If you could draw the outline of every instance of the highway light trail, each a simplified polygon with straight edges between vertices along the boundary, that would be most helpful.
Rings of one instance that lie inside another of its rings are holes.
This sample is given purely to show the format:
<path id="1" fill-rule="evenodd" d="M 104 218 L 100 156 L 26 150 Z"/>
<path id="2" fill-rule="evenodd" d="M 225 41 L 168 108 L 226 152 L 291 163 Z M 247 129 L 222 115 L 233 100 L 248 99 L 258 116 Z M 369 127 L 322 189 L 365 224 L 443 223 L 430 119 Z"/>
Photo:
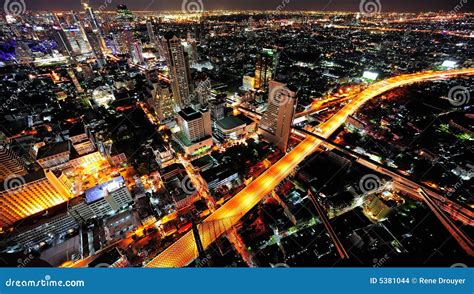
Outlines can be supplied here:
<path id="1" fill-rule="evenodd" d="M 313 137 L 308 137 L 254 181 L 208 217 L 204 222 L 211 222 L 229 218 L 235 224 L 267 195 L 282 181 L 308 156 L 317 150 L 323 142 Z M 410 84 L 462 75 L 474 75 L 474 68 L 465 69 L 435 72 L 431 71 L 404 75 L 391 78 L 373 84 L 363 91 L 328 120 L 319 126 L 319 136 L 328 138 L 353 114 L 366 102 L 388 91 Z M 149 263 L 145 267 L 184 267 L 193 261 L 198 255 L 192 232 L 188 232 Z M 226 232 L 225 227 L 213 234 L 203 231 L 201 224 L 199 228 L 203 246 L 206 248 L 214 242 L 218 237 Z"/>

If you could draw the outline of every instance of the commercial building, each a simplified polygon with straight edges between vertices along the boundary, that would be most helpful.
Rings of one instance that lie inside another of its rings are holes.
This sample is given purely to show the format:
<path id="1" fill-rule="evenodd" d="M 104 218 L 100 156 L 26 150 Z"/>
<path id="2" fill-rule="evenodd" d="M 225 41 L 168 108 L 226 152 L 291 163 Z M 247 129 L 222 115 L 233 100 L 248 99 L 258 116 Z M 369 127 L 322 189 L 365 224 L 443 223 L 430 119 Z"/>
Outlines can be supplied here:
<path id="1" fill-rule="evenodd" d="M 90 139 L 87 130 L 82 122 L 73 125 L 69 130 L 69 141 L 72 143 L 73 147 L 79 155 L 83 155 L 88 154 L 96 150 L 94 143 Z"/>
<path id="2" fill-rule="evenodd" d="M 8 182 L 2 182 L 0 185 L 0 227 L 7 227 L 13 225 L 14 223 L 27 217 L 55 206 L 67 201 L 72 197 L 71 193 L 52 171 L 46 170 L 41 171 L 25 175 L 16 179 L 12 179 Z"/>
<path id="3" fill-rule="evenodd" d="M 179 104 L 181 108 L 185 108 L 190 105 L 191 82 L 191 78 L 188 61 L 185 55 L 184 49 L 179 38 L 173 32 L 167 32 L 161 42 L 170 73 L 172 90 L 175 101 Z"/>
<path id="4" fill-rule="evenodd" d="M 149 99 L 149 105 L 154 109 L 157 116 L 160 121 L 165 121 L 169 119 L 174 117 L 175 111 L 178 107 L 174 100 L 172 92 L 171 87 L 168 83 L 160 81 L 160 82 L 153 84 L 153 88 L 152 95 L 151 99 Z"/>
<path id="5" fill-rule="evenodd" d="M 213 121 L 217 121 L 223 119 L 225 115 L 225 111 L 226 97 L 228 97 L 224 94 L 220 94 L 215 97 L 210 99 L 209 99 L 208 103 L 211 113 L 211 117 Z"/>
<path id="6" fill-rule="evenodd" d="M 252 133 L 256 131 L 256 122 L 242 114 L 235 116 L 230 116 L 217 121 L 215 124 L 215 132 L 214 136 L 220 140 L 224 141 L 231 140 L 235 140 L 243 138 L 247 134 Z"/>
<path id="7" fill-rule="evenodd" d="M 56 242 L 60 242 L 64 239 L 66 234 L 78 229 L 79 225 L 71 215 L 67 213 L 67 203 L 65 202 L 57 206 L 50 208 L 47 213 L 40 213 L 33 215 L 22 221 L 21 225 L 15 228 L 16 234 L 7 240 L 7 249 L 33 248 L 48 245 L 52 245 Z"/>
<path id="8" fill-rule="evenodd" d="M 173 134 L 175 139 L 188 155 L 196 155 L 204 152 L 210 149 L 213 144 L 212 136 L 211 115 L 209 109 L 202 109 L 197 111 L 190 107 L 188 107 L 177 113 L 177 121 L 181 131 Z"/>
<path id="9" fill-rule="evenodd" d="M 264 49 L 257 54 L 257 60 L 255 69 L 255 73 L 254 88 L 257 90 L 266 90 L 268 87 L 271 80 L 274 79 L 276 71 L 278 64 L 278 54 L 276 50 L 270 49 Z"/>
<path id="10" fill-rule="evenodd" d="M 269 98 L 267 111 L 262 116 L 259 126 L 259 132 L 265 139 L 274 144 L 282 151 L 286 152 L 297 101 L 297 91 L 294 87 L 275 81 L 271 81 L 270 84 Z"/>
<path id="11" fill-rule="evenodd" d="M 112 214 L 129 205 L 134 201 L 122 177 L 118 177 L 111 180 L 86 191 L 84 196 L 78 197 L 70 201 L 68 211 L 79 223 L 84 223 L 88 220 L 94 218 L 102 218 Z"/>

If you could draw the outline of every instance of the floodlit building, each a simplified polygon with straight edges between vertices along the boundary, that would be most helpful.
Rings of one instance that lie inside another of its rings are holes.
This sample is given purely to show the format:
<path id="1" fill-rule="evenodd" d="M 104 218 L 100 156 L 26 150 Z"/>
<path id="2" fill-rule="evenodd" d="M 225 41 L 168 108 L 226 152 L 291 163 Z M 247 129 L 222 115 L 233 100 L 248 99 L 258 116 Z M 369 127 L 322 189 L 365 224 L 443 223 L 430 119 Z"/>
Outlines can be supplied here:
<path id="1" fill-rule="evenodd" d="M 223 141 L 240 139 L 244 137 L 248 134 L 252 133 L 256 131 L 256 122 L 249 118 L 244 115 L 240 114 L 241 115 L 227 117 L 217 121 L 215 125 L 216 127 L 215 137 Z"/>
<path id="2" fill-rule="evenodd" d="M 48 170 L 42 170 L 38 172 L 32 173 L 16 179 L 11 179 L 0 184 L 0 227 L 7 227 L 24 218 L 60 204 L 70 199 L 72 195 L 62 182 L 58 179 L 54 173 Z"/>
<path id="3" fill-rule="evenodd" d="M 269 82 L 273 79 L 275 75 L 278 62 L 278 54 L 276 50 L 270 49 L 264 49 L 257 54 L 257 60 L 255 69 L 255 73 L 254 88 L 258 90 L 262 89 L 263 90 L 268 88 Z"/>
<path id="4" fill-rule="evenodd" d="M 178 112 L 177 117 L 178 125 L 180 128 L 180 132 L 175 133 L 174 137 L 187 154 L 192 155 L 196 155 L 199 153 L 204 152 L 212 147 L 213 143 L 212 136 L 211 115 L 209 109 L 202 109 L 197 111 L 190 107 L 188 107 Z"/>
<path id="5" fill-rule="evenodd" d="M 165 57 L 170 71 L 172 91 L 175 101 L 179 104 L 181 108 L 185 108 L 190 105 L 191 83 L 191 78 L 188 61 L 185 55 L 184 49 L 179 38 L 173 32 L 167 32 L 161 42 L 164 50 Z"/>
<path id="6" fill-rule="evenodd" d="M 99 185 L 86 191 L 84 197 L 77 197 L 70 202 L 68 211 L 79 223 L 83 223 L 92 218 L 102 218 L 108 215 L 111 215 L 116 212 L 132 203 L 133 201 L 131 194 L 122 177 L 118 177 Z"/>
<path id="7" fill-rule="evenodd" d="M 269 98 L 267 111 L 262 116 L 259 126 L 259 132 L 265 139 L 274 144 L 282 151 L 286 153 L 287 146 L 297 102 L 297 89 L 291 86 L 275 81 L 271 81 L 270 84 Z"/>

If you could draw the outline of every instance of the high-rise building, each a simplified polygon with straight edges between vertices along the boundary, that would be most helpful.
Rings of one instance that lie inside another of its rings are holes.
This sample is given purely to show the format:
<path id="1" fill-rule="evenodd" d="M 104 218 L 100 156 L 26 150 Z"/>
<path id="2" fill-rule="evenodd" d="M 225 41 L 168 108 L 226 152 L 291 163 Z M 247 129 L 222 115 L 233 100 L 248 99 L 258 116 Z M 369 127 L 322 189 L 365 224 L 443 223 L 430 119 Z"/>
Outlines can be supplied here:
<path id="1" fill-rule="evenodd" d="M 178 112 L 178 124 L 185 135 L 190 141 L 195 142 L 212 135 L 210 112 L 206 110 L 197 111 L 190 107 L 188 107 Z"/>
<path id="2" fill-rule="evenodd" d="M 189 64 L 184 52 L 184 49 L 179 38 L 173 32 L 167 32 L 162 40 L 162 45 L 166 60 L 169 68 L 171 79 L 172 90 L 175 101 L 179 104 L 182 110 L 190 105 L 190 93 L 192 92 L 191 85 L 191 77 L 189 68 Z"/>
<path id="3" fill-rule="evenodd" d="M 255 75 L 254 88 L 257 90 L 265 90 L 268 88 L 269 82 L 273 79 L 275 75 L 278 62 L 278 58 L 279 54 L 275 50 L 271 49 L 264 49 L 257 54 L 257 60 L 256 64 Z"/>
<path id="4" fill-rule="evenodd" d="M 176 106 L 173 97 L 170 85 L 168 83 L 161 81 L 153 85 L 154 88 L 152 92 L 152 97 L 149 102 L 149 103 L 154 110 L 160 121 L 165 121 L 169 119 L 174 117 Z"/>
<path id="5" fill-rule="evenodd" d="M 23 160 L 15 154 L 12 150 L 8 148 L 5 142 L 0 142 L 0 180 L 2 181 L 13 175 L 16 176 L 24 176 L 27 172 L 24 166 Z"/>
<path id="6" fill-rule="evenodd" d="M 178 112 L 177 117 L 177 121 L 181 131 L 175 134 L 174 135 L 177 141 L 188 155 L 195 155 L 211 148 L 213 144 L 212 135 L 211 115 L 209 109 L 202 109 L 197 111 L 191 107 L 187 107 Z"/>
<path id="7" fill-rule="evenodd" d="M 291 86 L 275 81 L 270 81 L 269 86 L 269 94 L 268 109 L 262 116 L 259 126 L 259 133 L 267 140 L 273 143 L 284 152 L 286 152 L 287 146 L 297 102 L 297 89 Z"/>
<path id="8" fill-rule="evenodd" d="M 0 227 L 4 228 L 12 225 L 16 222 L 31 215 L 38 213 L 65 202 L 71 198 L 71 193 L 55 175 L 54 173 L 48 170 L 42 170 L 38 172 L 28 174 L 24 176 L 13 179 L 8 179 L 0 184 Z"/>
<path id="9" fill-rule="evenodd" d="M 98 31 L 100 30 L 99 24 L 98 22 L 95 14 L 91 7 L 86 3 L 83 3 L 84 8 L 86 12 L 86 16 L 88 19 L 93 30 Z"/>
<path id="10" fill-rule="evenodd" d="M 223 119 L 225 115 L 225 110 L 226 98 L 227 98 L 226 94 L 220 94 L 215 97 L 216 98 L 211 98 L 208 102 L 211 113 L 211 116 L 214 121 L 217 121 Z"/>
<path id="11" fill-rule="evenodd" d="M 135 64 L 140 64 L 145 62 L 145 59 L 144 59 L 142 47 L 140 42 L 136 41 L 132 43 L 132 47 L 131 54 L 132 59 Z"/>
<path id="12" fill-rule="evenodd" d="M 63 55 L 70 56 L 73 54 L 73 48 L 66 33 L 65 32 L 61 27 L 53 27 L 52 30 L 53 38 L 56 43 L 58 47 L 58 51 L 62 53 Z"/>
<path id="13" fill-rule="evenodd" d="M 151 21 L 147 21 L 146 26 L 147 24 L 147 31 L 150 42 L 150 44 L 152 44 L 156 46 L 158 40 L 154 31 L 153 23 Z"/>
<path id="14" fill-rule="evenodd" d="M 124 29 L 117 33 L 113 35 L 113 46 L 116 50 L 115 54 L 131 54 L 132 45 L 133 45 L 135 41 L 134 42 L 133 32 L 128 28 L 124 28 Z"/>

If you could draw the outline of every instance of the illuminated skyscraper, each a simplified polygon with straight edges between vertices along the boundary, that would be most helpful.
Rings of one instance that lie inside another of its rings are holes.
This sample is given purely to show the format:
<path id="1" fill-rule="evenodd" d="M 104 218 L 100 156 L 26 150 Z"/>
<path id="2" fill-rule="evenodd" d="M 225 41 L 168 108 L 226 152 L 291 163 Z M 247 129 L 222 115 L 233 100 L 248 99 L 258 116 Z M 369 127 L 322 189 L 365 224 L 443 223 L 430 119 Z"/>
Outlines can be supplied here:
<path id="1" fill-rule="evenodd" d="M 165 82 L 160 82 L 155 84 L 154 83 L 154 88 L 152 92 L 152 97 L 149 103 L 155 111 L 160 121 L 164 121 L 170 118 L 174 117 L 176 106 L 173 97 L 170 85 Z"/>
<path id="2" fill-rule="evenodd" d="M 191 78 L 188 61 L 185 55 L 183 45 L 182 47 L 181 40 L 173 33 L 168 31 L 164 36 L 162 43 L 166 60 L 170 71 L 172 89 L 175 101 L 179 104 L 181 108 L 185 108 L 190 105 L 191 82 Z"/>
<path id="3" fill-rule="evenodd" d="M 151 21 L 147 21 L 146 26 L 147 24 L 147 31 L 149 39 L 151 44 L 156 45 L 157 43 L 157 39 L 154 30 L 153 23 Z"/>
<path id="4" fill-rule="evenodd" d="M 98 31 L 100 30 L 100 28 L 96 17 L 94 12 L 90 6 L 86 3 L 83 3 L 84 8 L 86 12 L 86 15 L 90 23 L 93 30 Z"/>
<path id="5" fill-rule="evenodd" d="M 209 150 L 213 144 L 211 115 L 209 109 L 204 108 L 197 111 L 191 107 L 187 107 L 178 112 L 176 117 L 178 124 L 180 127 L 180 132 L 173 134 L 176 140 L 187 154 L 192 156 Z"/>
<path id="6" fill-rule="evenodd" d="M 139 64 L 144 63 L 145 61 L 143 54 L 142 46 L 140 42 L 138 41 L 134 41 L 136 42 L 133 42 L 131 50 L 131 56 L 134 63 Z"/>
<path id="7" fill-rule="evenodd" d="M 278 54 L 276 50 L 270 49 L 264 49 L 259 53 L 257 55 L 257 59 L 255 73 L 255 81 L 254 88 L 258 90 L 262 89 L 263 90 L 267 89 L 270 81 L 275 77 L 276 70 L 278 63 Z"/>
<path id="8" fill-rule="evenodd" d="M 104 55 L 107 49 L 105 41 L 103 37 L 101 29 L 98 22 L 95 14 L 91 7 L 87 3 L 83 3 L 86 14 L 88 19 L 90 23 L 90 31 L 86 31 L 86 35 L 91 47 L 94 54 L 97 60 L 99 67 L 103 67 L 106 62 Z"/>
<path id="9" fill-rule="evenodd" d="M 72 196 L 70 192 L 58 178 L 50 170 L 44 170 L 37 172 L 28 174 L 24 176 L 15 178 L 10 178 L 0 184 L 0 227 L 4 228 L 12 225 L 16 222 L 31 215 L 38 213 L 47 209 L 65 202 Z"/>
<path id="10" fill-rule="evenodd" d="M 73 54 L 73 49 L 71 44 L 65 31 L 60 27 L 53 27 L 52 30 L 53 38 L 55 41 L 58 47 L 58 49 L 63 55 L 70 56 Z"/>
<path id="11" fill-rule="evenodd" d="M 294 87 L 288 86 L 286 84 L 275 81 L 270 81 L 269 86 L 270 87 L 269 94 L 268 109 L 263 115 L 259 125 L 259 133 L 267 140 L 273 143 L 284 152 L 286 152 L 297 101 L 297 91 Z"/>

